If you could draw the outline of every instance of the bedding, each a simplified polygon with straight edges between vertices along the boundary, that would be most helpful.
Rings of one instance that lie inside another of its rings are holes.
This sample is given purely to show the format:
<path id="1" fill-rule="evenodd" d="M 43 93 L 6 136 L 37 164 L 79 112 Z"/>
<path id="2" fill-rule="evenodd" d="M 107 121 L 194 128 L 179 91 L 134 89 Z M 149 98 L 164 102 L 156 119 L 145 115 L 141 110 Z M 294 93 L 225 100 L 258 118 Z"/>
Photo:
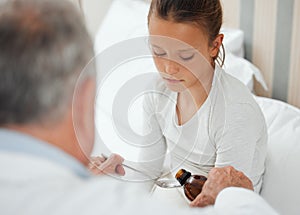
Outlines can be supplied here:
<path id="1" fill-rule="evenodd" d="M 300 170 L 299 172 L 300 163 L 300 110 L 286 103 L 272 99 L 260 97 L 255 97 L 262 110 L 266 119 L 269 137 L 268 144 L 268 153 L 266 163 L 266 169 L 261 195 L 269 202 L 272 207 L 282 214 L 299 214 L 300 208 L 299 202 L 300 198 Z"/>

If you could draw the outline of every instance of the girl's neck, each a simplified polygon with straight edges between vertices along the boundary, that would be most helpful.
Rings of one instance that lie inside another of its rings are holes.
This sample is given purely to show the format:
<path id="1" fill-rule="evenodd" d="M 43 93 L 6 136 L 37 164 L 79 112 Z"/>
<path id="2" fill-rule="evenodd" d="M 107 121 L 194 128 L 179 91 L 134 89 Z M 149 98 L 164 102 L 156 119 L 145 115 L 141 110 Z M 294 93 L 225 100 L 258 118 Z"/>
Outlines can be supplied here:
<path id="1" fill-rule="evenodd" d="M 206 100 L 210 92 L 212 86 L 213 76 L 213 75 L 204 83 L 196 82 L 195 84 L 188 88 L 184 91 L 178 93 L 178 98 L 177 103 L 186 104 L 184 105 L 193 106 L 198 110 Z"/>
<path id="2" fill-rule="evenodd" d="M 178 94 L 177 100 L 176 111 L 178 122 L 179 125 L 183 125 L 191 119 L 204 103 L 208 97 L 209 94 L 212 86 L 213 76 L 212 74 L 212 78 L 209 79 L 205 85 L 198 82 L 184 91 L 179 93 Z"/>

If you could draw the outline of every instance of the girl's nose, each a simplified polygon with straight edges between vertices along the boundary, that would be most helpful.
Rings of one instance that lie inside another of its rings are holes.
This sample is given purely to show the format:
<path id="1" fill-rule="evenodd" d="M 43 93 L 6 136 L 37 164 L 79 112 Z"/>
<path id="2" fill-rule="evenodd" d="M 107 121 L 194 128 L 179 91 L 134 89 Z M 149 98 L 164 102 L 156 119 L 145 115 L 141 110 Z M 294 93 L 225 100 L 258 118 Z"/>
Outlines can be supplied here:
<path id="1" fill-rule="evenodd" d="M 179 71 L 179 67 L 177 66 L 175 62 L 170 61 L 166 61 L 168 62 L 165 62 L 165 73 L 170 74 L 168 75 L 172 75 L 178 72 Z"/>

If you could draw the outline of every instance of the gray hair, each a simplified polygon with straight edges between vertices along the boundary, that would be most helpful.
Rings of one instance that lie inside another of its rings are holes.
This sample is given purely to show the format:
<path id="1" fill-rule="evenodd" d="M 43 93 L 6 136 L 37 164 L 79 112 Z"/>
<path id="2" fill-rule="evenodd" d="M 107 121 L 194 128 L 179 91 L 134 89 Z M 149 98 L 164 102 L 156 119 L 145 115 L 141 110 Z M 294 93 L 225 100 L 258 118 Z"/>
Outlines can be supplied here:
<path id="1" fill-rule="evenodd" d="M 58 119 L 64 112 L 69 104 L 71 104 L 74 88 L 81 72 L 94 55 L 92 42 L 88 34 L 81 16 L 75 7 L 69 2 L 62 0 L 12 0 L 0 5 L 0 125 L 11 124 L 22 124 L 42 121 L 46 118 L 47 120 Z"/>

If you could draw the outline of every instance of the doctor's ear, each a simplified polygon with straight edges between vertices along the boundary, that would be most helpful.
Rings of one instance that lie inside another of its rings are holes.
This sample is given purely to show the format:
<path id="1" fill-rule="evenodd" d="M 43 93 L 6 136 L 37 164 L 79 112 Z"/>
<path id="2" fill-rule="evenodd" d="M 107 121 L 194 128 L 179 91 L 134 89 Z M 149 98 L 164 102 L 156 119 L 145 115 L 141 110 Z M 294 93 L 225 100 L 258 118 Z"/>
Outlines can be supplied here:
<path id="1" fill-rule="evenodd" d="M 216 59 L 218 56 L 220 48 L 222 45 L 224 36 L 223 34 L 219 34 L 212 43 L 211 45 L 210 52 L 210 56 L 214 59 Z"/>

